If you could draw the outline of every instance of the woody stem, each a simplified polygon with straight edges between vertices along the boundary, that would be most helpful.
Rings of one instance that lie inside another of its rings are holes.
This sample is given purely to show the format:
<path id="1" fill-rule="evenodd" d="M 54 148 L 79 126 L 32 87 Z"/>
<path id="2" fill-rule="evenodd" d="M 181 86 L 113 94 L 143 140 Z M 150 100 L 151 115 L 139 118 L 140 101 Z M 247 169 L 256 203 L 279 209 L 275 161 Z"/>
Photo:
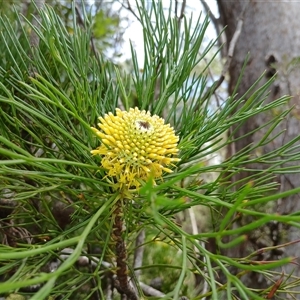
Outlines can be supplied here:
<path id="1" fill-rule="evenodd" d="M 113 233 L 113 237 L 115 244 L 116 259 L 117 267 L 117 271 L 116 271 L 118 283 L 117 282 L 116 287 L 121 294 L 125 294 L 130 300 L 139 300 L 133 288 L 129 285 L 128 276 L 128 271 L 126 262 L 127 256 L 126 245 L 122 235 L 123 229 L 123 215 L 122 213 L 123 201 L 119 200 L 116 204 L 114 215 Z"/>

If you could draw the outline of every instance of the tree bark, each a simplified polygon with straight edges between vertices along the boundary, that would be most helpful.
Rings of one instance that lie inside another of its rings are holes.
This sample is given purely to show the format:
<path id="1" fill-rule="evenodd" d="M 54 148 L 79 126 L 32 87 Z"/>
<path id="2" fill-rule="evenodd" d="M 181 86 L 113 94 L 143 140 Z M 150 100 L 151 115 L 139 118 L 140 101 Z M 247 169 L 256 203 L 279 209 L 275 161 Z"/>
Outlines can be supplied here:
<path id="1" fill-rule="evenodd" d="M 277 73 L 268 101 L 272 101 L 284 95 L 288 94 L 293 96 L 289 103 L 289 107 L 295 106 L 290 115 L 276 129 L 275 134 L 284 129 L 285 133 L 281 135 L 270 144 L 263 147 L 260 151 L 266 153 L 288 142 L 299 134 L 300 126 L 300 103 L 299 99 L 300 85 L 300 70 L 299 65 L 292 62 L 300 58 L 300 32 L 299 21 L 300 1 L 282 0 L 275 1 L 271 0 L 260 1 L 248 0 L 250 1 L 240 0 L 231 1 L 225 0 L 217 0 L 220 14 L 220 20 L 223 26 L 227 26 L 225 32 L 228 46 L 236 29 L 237 22 L 243 11 L 243 26 L 241 34 L 236 44 L 234 53 L 229 70 L 230 79 L 228 88 L 230 95 L 235 87 L 246 57 L 249 53 L 249 59 L 241 83 L 237 89 L 237 93 L 241 96 L 248 90 L 264 71 L 266 72 L 261 85 Z M 282 228 L 280 224 L 272 223 L 262 230 L 268 233 L 271 244 L 278 244 L 299 239 L 299 230 L 292 228 Z M 282 215 L 300 210 L 300 194 L 279 200 L 271 209 Z M 272 118 L 272 111 L 255 117 L 255 119 L 248 120 L 243 127 L 238 130 L 236 136 L 242 136 L 265 123 Z M 292 175 L 287 174 L 278 176 L 281 191 L 289 190 L 300 185 L 300 175 Z M 260 248 L 258 238 L 248 242 L 230 250 L 228 255 L 242 257 L 246 255 L 250 248 Z M 250 136 L 235 143 L 235 152 L 239 151 L 252 142 L 258 142 L 265 131 L 261 130 Z M 245 280 L 247 285 L 257 289 L 270 284 L 251 273 Z M 297 257 L 298 265 L 300 261 L 300 243 L 285 248 L 283 256 Z M 287 274 L 300 275 L 300 267 L 295 265 L 286 265 L 283 271 Z M 245 176 L 244 173 L 238 176 Z M 257 168 L 261 166 L 251 166 Z M 232 151 L 232 148 L 227 151 Z"/>

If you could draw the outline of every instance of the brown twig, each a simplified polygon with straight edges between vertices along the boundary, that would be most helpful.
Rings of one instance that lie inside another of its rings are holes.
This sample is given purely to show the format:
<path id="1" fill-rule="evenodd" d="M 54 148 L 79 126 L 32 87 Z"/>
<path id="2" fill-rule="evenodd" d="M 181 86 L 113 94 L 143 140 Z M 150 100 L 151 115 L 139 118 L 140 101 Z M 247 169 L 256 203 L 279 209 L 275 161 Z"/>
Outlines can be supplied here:
<path id="1" fill-rule="evenodd" d="M 183 0 L 181 8 L 181 12 L 179 18 L 180 19 L 182 19 L 184 17 L 184 13 L 186 5 L 186 0 Z"/>
<path id="2" fill-rule="evenodd" d="M 119 2 L 123 8 L 124 8 L 130 11 L 135 17 L 139 22 L 141 22 L 140 18 L 138 16 L 132 8 L 131 4 L 130 4 L 129 0 L 126 1 L 127 5 L 126 5 L 123 3 L 119 1 Z"/>
<path id="3" fill-rule="evenodd" d="M 236 30 L 229 45 L 228 50 L 227 59 L 225 64 L 222 70 L 221 75 L 218 80 L 217 80 L 210 86 L 202 99 L 202 101 L 206 100 L 208 97 L 215 93 L 218 88 L 220 87 L 224 80 L 229 68 L 231 64 L 232 59 L 235 47 L 239 37 L 242 30 L 243 22 L 243 12 L 240 17 L 237 24 Z"/>
<path id="4" fill-rule="evenodd" d="M 218 35 L 219 35 L 220 31 L 220 26 L 219 28 L 220 24 L 219 19 L 215 17 L 215 16 L 212 12 L 209 6 L 206 2 L 205 0 L 200 0 L 201 3 L 204 9 L 206 14 L 209 15 L 210 18 L 215 28 Z"/>
<path id="5" fill-rule="evenodd" d="M 127 263 L 126 265 L 127 254 L 125 242 L 122 236 L 123 230 L 123 219 L 122 202 L 121 200 L 116 203 L 114 214 L 113 233 L 113 239 L 115 243 L 117 269 L 116 273 L 118 282 L 116 283 L 116 287 L 119 292 L 126 295 L 130 300 L 139 300 L 133 288 L 129 285 Z"/>
<path id="6" fill-rule="evenodd" d="M 284 273 L 282 272 L 281 276 L 275 283 L 272 287 L 270 291 L 266 297 L 266 299 L 273 299 L 273 298 L 277 291 L 280 287 L 284 279 Z"/>
<path id="7" fill-rule="evenodd" d="M 205 12 L 209 17 L 216 31 L 216 33 L 218 37 L 217 43 L 219 48 L 224 44 L 226 43 L 226 37 L 224 32 L 221 32 L 222 27 L 221 24 L 220 18 L 217 18 L 212 12 L 209 6 L 205 0 L 200 0 Z M 221 56 L 223 57 L 227 57 L 227 52 L 225 47 L 222 47 L 221 50 Z"/>
<path id="8" fill-rule="evenodd" d="M 178 0 L 176 0 L 175 3 L 175 13 L 176 17 L 178 20 L 179 21 L 184 17 L 184 13 L 186 5 L 186 0 L 183 0 L 182 3 L 179 17 L 177 14 L 178 10 Z"/>

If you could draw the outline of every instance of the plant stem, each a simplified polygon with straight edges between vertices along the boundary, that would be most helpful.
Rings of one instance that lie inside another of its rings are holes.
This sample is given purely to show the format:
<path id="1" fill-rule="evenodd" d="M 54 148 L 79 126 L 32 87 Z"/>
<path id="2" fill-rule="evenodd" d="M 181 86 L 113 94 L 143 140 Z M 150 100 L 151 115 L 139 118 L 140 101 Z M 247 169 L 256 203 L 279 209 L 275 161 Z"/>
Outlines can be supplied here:
<path id="1" fill-rule="evenodd" d="M 131 300 L 139 300 L 134 290 L 129 284 L 128 277 L 127 273 L 128 273 L 126 261 L 127 255 L 126 246 L 122 236 L 123 228 L 123 217 L 122 206 L 123 202 L 121 198 L 116 204 L 114 215 L 113 234 L 113 238 L 115 242 L 116 259 L 117 265 L 117 271 L 116 271 L 118 282 L 116 285 L 117 290 L 122 294 L 124 294 Z"/>

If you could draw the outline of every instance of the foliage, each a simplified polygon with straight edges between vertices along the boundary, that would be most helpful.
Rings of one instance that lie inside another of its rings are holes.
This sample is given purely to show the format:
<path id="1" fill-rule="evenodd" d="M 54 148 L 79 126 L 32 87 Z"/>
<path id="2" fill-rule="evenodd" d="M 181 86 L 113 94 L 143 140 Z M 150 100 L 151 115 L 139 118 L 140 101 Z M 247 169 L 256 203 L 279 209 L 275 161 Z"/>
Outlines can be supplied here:
<path id="1" fill-rule="evenodd" d="M 275 268 L 295 261 L 289 257 L 271 261 L 258 260 L 259 254 L 283 247 L 279 245 L 254 250 L 249 256 L 237 259 L 222 255 L 222 249 L 236 246 L 245 241 L 250 233 L 261 226 L 273 221 L 299 228 L 299 212 L 289 215 L 270 214 L 262 209 L 265 205 L 292 194 L 300 192 L 299 188 L 279 194 L 275 174 L 298 171 L 293 167 L 281 168 L 282 163 L 299 160 L 299 153 L 294 140 L 268 153 L 253 155 L 264 144 L 272 142 L 271 131 L 288 115 L 288 111 L 279 112 L 266 126 L 270 128 L 258 144 L 250 144 L 240 152 L 218 164 L 210 165 L 207 159 L 224 147 L 234 143 L 233 133 L 224 140 L 224 135 L 231 126 L 238 128 L 250 117 L 283 106 L 290 98 L 284 97 L 270 103 L 264 103 L 272 80 L 260 86 L 258 80 L 245 95 L 231 95 L 216 111 L 210 108 L 210 97 L 204 97 L 208 89 L 206 75 L 194 73 L 195 66 L 203 60 L 214 44 L 210 42 L 199 55 L 208 20 L 193 22 L 186 18 L 179 19 L 173 16 L 171 9 L 166 13 L 160 3 L 153 2 L 149 11 L 141 4 L 139 8 L 139 17 L 144 30 L 145 61 L 143 66 L 138 66 L 136 53 L 132 47 L 133 74 L 127 74 L 120 68 L 92 51 L 90 45 L 92 31 L 88 16 L 84 13 L 84 30 L 76 22 L 74 4 L 72 8 L 74 30 L 71 34 L 54 10 L 48 7 L 40 11 L 41 24 L 37 26 L 25 20 L 29 30 L 22 26 L 24 19 L 16 13 L 16 20 L 13 24 L 3 16 L 0 20 L 1 33 L 0 40 L 0 117 L 0 183 L 1 197 L 0 294 L 5 296 L 16 293 L 30 299 L 78 299 L 107 299 L 116 268 L 114 246 L 112 239 L 114 208 L 118 200 L 118 195 L 106 179 L 104 169 L 100 167 L 100 157 L 92 157 L 90 151 L 100 145 L 90 127 L 97 125 L 97 118 L 120 107 L 127 109 L 136 106 L 163 117 L 167 123 L 171 123 L 179 137 L 180 161 L 172 174 L 166 174 L 154 187 L 151 180 L 146 182 L 132 200 L 124 203 L 123 212 L 126 228 L 122 236 L 127 245 L 129 270 L 139 294 L 143 297 L 143 289 L 136 271 L 141 270 L 141 278 L 148 284 L 155 276 L 176 274 L 176 283 L 163 285 L 164 299 L 179 299 L 183 294 L 195 300 L 207 297 L 213 299 L 265 299 L 272 292 L 277 295 L 297 284 L 300 279 L 292 277 L 292 283 L 286 281 L 288 274 L 284 274 L 280 289 L 274 289 L 277 274 Z M 176 213 L 191 211 L 203 205 L 211 212 L 212 223 L 204 232 L 186 231 L 175 221 Z M 242 277 L 248 271 L 270 278 L 270 289 L 250 289 L 243 282 Z M 144 229 L 148 233 L 144 245 L 148 257 L 143 265 L 133 270 L 134 255 L 140 247 L 135 246 L 136 239 Z M 249 216 L 253 221 L 241 227 L 234 226 L 240 215 Z M 250 175 L 239 182 L 231 181 L 235 173 L 247 170 Z M 33 49 L 30 44 L 30 34 L 33 30 L 39 38 L 39 46 Z M 209 251 L 208 240 L 215 240 L 218 252 Z M 250 169 L 246 166 L 251 162 L 260 164 L 262 169 Z M 165 254 L 179 256 L 178 260 L 163 259 Z M 212 182 L 204 179 L 211 173 L 217 174 Z M 158 239 L 167 246 L 155 250 Z M 78 264 L 85 257 L 89 258 L 87 265 Z M 215 273 L 221 270 L 225 279 L 218 278 Z M 232 267 L 238 267 L 239 273 L 231 274 Z M 200 278 L 200 283 L 196 286 L 194 278 Z"/>
<path id="2" fill-rule="evenodd" d="M 93 31 L 93 37 L 92 42 L 102 54 L 113 59 L 114 59 L 123 55 L 119 52 L 123 41 L 124 27 L 128 22 L 127 17 L 120 17 L 122 6 L 117 10 L 115 7 L 113 10 L 113 2 L 101 1 L 96 1 L 93 5 L 86 1 L 76 0 L 65 0 L 61 1 L 51 0 L 46 1 L 42 0 L 30 1 L 5 0 L 7 1 L 0 1 L 0 13 L 11 20 L 12 20 L 16 17 L 15 10 L 16 10 L 26 18 L 30 22 L 35 25 L 36 20 L 35 16 L 36 6 L 45 3 L 49 6 L 53 7 L 56 13 L 62 21 L 67 31 L 71 34 L 73 33 L 74 21 L 75 17 L 78 21 L 76 22 L 77 26 L 84 26 L 84 22 L 82 12 L 83 9 L 88 16 L 88 18 Z M 74 5 L 76 9 L 76 14 L 73 14 L 72 5 Z M 25 21 L 22 17 L 19 21 Z"/>
<path id="3" fill-rule="evenodd" d="M 94 18 L 93 27 L 94 37 L 102 42 L 100 43 L 99 44 L 100 50 L 104 51 L 108 48 L 113 49 L 113 47 L 111 37 L 112 36 L 116 33 L 116 29 L 120 24 L 120 17 L 116 15 L 108 16 L 107 16 L 105 11 L 101 10 L 100 10 L 95 14 Z"/>

